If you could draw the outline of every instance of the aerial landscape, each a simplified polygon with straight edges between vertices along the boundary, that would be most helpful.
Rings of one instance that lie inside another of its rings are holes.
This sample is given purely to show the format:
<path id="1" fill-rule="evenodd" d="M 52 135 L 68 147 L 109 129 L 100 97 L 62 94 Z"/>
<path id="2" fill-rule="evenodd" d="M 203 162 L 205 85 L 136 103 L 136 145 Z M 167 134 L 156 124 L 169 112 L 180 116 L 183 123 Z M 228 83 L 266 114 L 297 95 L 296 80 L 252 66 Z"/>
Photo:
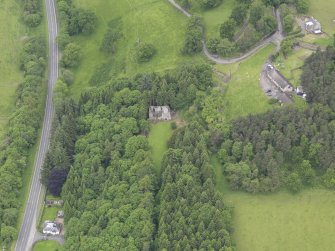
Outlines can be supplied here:
<path id="1" fill-rule="evenodd" d="M 335 80 L 335 0 L 0 0 L 0 250 L 11 251 L 217 250 L 231 251 L 335 251 Z"/>

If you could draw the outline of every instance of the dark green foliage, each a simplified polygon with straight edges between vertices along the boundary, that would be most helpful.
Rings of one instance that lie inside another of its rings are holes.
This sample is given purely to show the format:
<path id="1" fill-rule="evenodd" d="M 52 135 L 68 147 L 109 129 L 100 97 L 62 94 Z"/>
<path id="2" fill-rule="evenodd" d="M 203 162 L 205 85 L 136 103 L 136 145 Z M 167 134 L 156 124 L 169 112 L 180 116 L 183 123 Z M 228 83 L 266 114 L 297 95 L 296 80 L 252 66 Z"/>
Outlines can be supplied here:
<path id="1" fill-rule="evenodd" d="M 220 5 L 223 1 L 224 0 L 199 0 L 202 7 L 206 9 L 209 9 L 214 8 Z"/>
<path id="2" fill-rule="evenodd" d="M 335 112 L 335 101 L 334 97 L 335 93 L 335 50 L 333 47 L 329 47 L 325 52 L 318 51 L 308 58 L 303 68 L 303 73 L 301 77 L 301 82 L 307 95 L 307 101 L 315 103 L 321 103 L 330 107 Z"/>
<path id="3" fill-rule="evenodd" d="M 309 5 L 308 0 L 296 0 L 295 3 L 296 8 L 299 13 L 303 13 L 304 14 L 308 13 L 309 7 Z"/>
<path id="4" fill-rule="evenodd" d="M 35 27 L 39 25 L 41 21 L 42 17 L 42 11 L 41 0 L 21 0 L 23 3 L 23 19 L 26 25 L 30 26 L 31 27 Z"/>
<path id="5" fill-rule="evenodd" d="M 143 134 L 148 130 L 147 113 L 149 104 L 170 105 L 172 108 L 190 106 L 195 98 L 195 92 L 201 90 L 206 91 L 213 84 L 211 68 L 207 65 L 185 65 L 162 76 L 154 73 L 138 75 L 133 79 L 119 79 L 98 88 L 93 88 L 83 94 L 79 102 L 79 117 L 77 117 L 77 128 L 78 136 L 75 146 L 74 162 L 69 172 L 62 194 L 65 204 L 65 219 L 67 226 L 66 241 L 63 249 L 70 250 L 152 250 L 165 247 L 169 250 L 173 250 L 179 246 L 188 249 L 221 249 L 230 247 L 231 215 L 230 209 L 224 206 L 221 195 L 215 190 L 212 180 L 212 171 L 209 164 L 209 155 L 206 143 L 206 131 L 196 122 L 182 129 L 176 129 L 176 133 L 169 145 L 171 149 L 163 161 L 161 180 L 157 179 L 151 159 L 148 141 Z M 159 206 L 155 210 L 155 203 L 161 202 Z M 158 189 L 160 195 L 155 198 Z M 157 237 L 154 232 L 158 229 Z"/>
<path id="6" fill-rule="evenodd" d="M 156 54 L 156 50 L 153 44 L 140 42 L 136 45 L 136 49 L 135 55 L 137 62 L 141 63 L 150 61 L 155 54 Z"/>
<path id="7" fill-rule="evenodd" d="M 90 34 L 94 31 L 96 24 L 96 18 L 95 13 L 91 11 L 78 8 L 72 8 L 69 16 L 68 31 L 70 35 L 84 34 L 86 35 Z"/>
<path id="8" fill-rule="evenodd" d="M 243 5 L 240 4 L 233 8 L 230 18 L 234 20 L 235 21 L 237 25 L 241 25 L 244 21 L 247 15 L 248 11 L 248 10 L 247 6 Z"/>
<path id="9" fill-rule="evenodd" d="M 193 16 L 188 20 L 188 23 L 186 29 L 186 35 L 184 45 L 182 51 L 185 54 L 194 54 L 200 52 L 202 49 L 202 42 L 203 34 L 202 30 L 203 30 L 201 21 L 199 17 Z"/>
<path id="10" fill-rule="evenodd" d="M 335 147 L 333 139 L 335 136 L 335 129 L 333 121 L 335 115 L 329 108 L 319 105 L 309 107 L 303 111 L 289 107 L 268 112 L 261 115 L 255 115 L 245 118 L 241 118 L 233 122 L 230 137 L 223 142 L 219 155 L 221 160 L 224 165 L 224 170 L 233 189 L 241 189 L 250 192 L 264 192 L 277 190 L 282 184 L 287 186 L 291 191 L 296 192 L 300 190 L 304 185 L 308 186 L 314 184 L 317 176 L 321 177 L 330 173 L 334 166 L 335 160 Z M 328 184 L 327 177 L 324 183 Z"/>
<path id="11" fill-rule="evenodd" d="M 23 81 L 19 86 L 16 92 L 16 109 L 12 116 L 8 126 L 9 129 L 5 139 L 2 144 L 0 150 L 0 204 L 1 240 L 5 247 L 16 237 L 16 227 L 18 215 L 18 210 L 21 206 L 18 199 L 22 185 L 22 181 L 23 173 L 27 167 L 29 151 L 36 141 L 38 128 L 40 127 L 41 115 L 40 99 L 42 91 L 42 86 L 46 63 L 46 44 L 44 38 L 38 37 L 32 37 L 24 44 L 20 60 L 21 68 L 24 72 L 24 77 Z"/>
<path id="12" fill-rule="evenodd" d="M 52 169 L 49 176 L 48 185 L 48 189 L 53 196 L 60 196 L 63 184 L 65 183 L 67 175 L 67 171 L 63 169 Z"/>
<path id="13" fill-rule="evenodd" d="M 220 37 L 222 38 L 226 38 L 232 41 L 235 33 L 236 27 L 236 21 L 233 19 L 228 19 L 227 21 L 222 24 L 221 23 L 220 30 Z"/>
<path id="14" fill-rule="evenodd" d="M 228 249 L 231 245 L 229 233 L 231 229 L 231 217 L 230 210 L 224 204 L 221 194 L 216 191 L 212 179 L 212 172 L 209 162 L 209 155 L 206 144 L 206 134 L 203 128 L 197 122 L 193 122 L 187 126 L 176 131 L 169 143 L 170 148 L 164 157 L 161 169 L 162 176 L 160 193 L 160 204 L 158 234 L 156 241 L 157 245 L 157 250 L 178 250 L 179 248 L 183 250 L 220 250 L 223 248 Z"/>
<path id="15" fill-rule="evenodd" d="M 80 48 L 77 44 L 73 43 L 68 43 L 70 44 L 67 44 L 64 50 L 62 55 L 61 62 L 62 66 L 68 68 L 75 68 L 77 65 L 78 67 L 81 51 L 80 53 Z"/>

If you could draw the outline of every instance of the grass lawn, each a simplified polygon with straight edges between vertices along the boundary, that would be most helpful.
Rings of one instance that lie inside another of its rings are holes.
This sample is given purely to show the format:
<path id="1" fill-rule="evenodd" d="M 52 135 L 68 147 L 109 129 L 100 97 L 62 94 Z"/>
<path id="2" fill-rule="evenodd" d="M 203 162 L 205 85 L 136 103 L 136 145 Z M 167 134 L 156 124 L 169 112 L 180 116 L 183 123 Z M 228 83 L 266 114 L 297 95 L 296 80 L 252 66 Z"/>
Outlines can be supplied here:
<path id="1" fill-rule="evenodd" d="M 5 132 L 6 125 L 10 116 L 15 110 L 15 92 L 18 85 L 23 78 L 23 76 L 19 69 L 19 54 L 23 44 L 23 38 L 26 31 L 24 25 L 19 22 L 19 19 L 21 15 L 21 9 L 19 4 L 17 1 L 9 0 L 2 0 L 0 3 L 0 76 L 0 138 L 2 138 Z"/>
<path id="2" fill-rule="evenodd" d="M 152 156 L 154 164 L 155 165 L 157 169 L 159 169 L 164 154 L 167 149 L 167 142 L 171 136 L 173 131 L 171 127 L 171 122 L 160 122 L 152 125 L 148 140 L 152 151 Z"/>
<path id="3" fill-rule="evenodd" d="M 234 227 L 233 239 L 239 251 L 248 251 L 252 250 L 263 251 L 296 251 L 300 250 L 309 251 L 329 251 L 334 250 L 335 242 L 333 235 L 335 228 L 335 192 L 326 190 L 306 190 L 295 195 L 282 191 L 277 193 L 266 195 L 254 195 L 241 192 L 234 192 L 229 190 L 225 181 L 219 164 L 217 158 L 212 158 L 212 164 L 215 169 L 217 188 L 223 193 L 226 203 L 234 207 L 234 213 L 233 217 Z"/>
<path id="4" fill-rule="evenodd" d="M 229 120 L 252 113 L 259 113 L 267 111 L 272 106 L 268 103 L 268 99 L 260 87 L 259 82 L 259 76 L 262 66 L 266 61 L 273 50 L 275 46 L 270 45 L 260 51 L 255 55 L 245 61 L 230 66 L 220 65 L 216 66 L 218 70 L 227 74 L 231 71 L 232 77 L 225 89 L 224 105 L 225 109 L 224 114 L 225 118 Z"/>
<path id="5" fill-rule="evenodd" d="M 110 68 L 110 76 L 133 75 L 142 72 L 161 71 L 172 68 L 186 60 L 200 60 L 201 56 L 189 57 L 183 57 L 180 52 L 184 39 L 187 18 L 171 6 L 168 1 L 146 0 L 129 0 L 125 1 L 113 0 L 101 0 L 97 1 L 87 0 L 74 0 L 76 6 L 94 11 L 98 17 L 98 23 L 97 30 L 91 36 L 80 36 L 75 39 L 79 44 L 83 53 L 80 65 L 75 71 L 76 78 L 71 90 L 74 95 L 78 97 L 81 91 L 89 86 L 89 81 L 96 67 L 104 63 L 109 62 Z M 118 41 L 115 55 L 106 55 L 99 50 L 104 35 L 107 30 L 108 22 L 119 18 L 121 20 L 123 37 Z M 157 53 L 150 62 L 139 64 L 134 59 L 134 47 L 137 41 L 153 43 L 157 51 Z"/>
<path id="6" fill-rule="evenodd" d="M 335 22 L 332 20 L 335 20 L 335 5 L 333 1 L 325 0 L 320 0 L 316 1 L 310 0 L 312 1 L 309 1 L 310 6 L 309 11 L 309 15 L 313 16 L 321 23 L 322 29 L 325 32 L 329 34 L 327 35 L 333 36 L 331 35 L 335 33 Z"/>
<path id="7" fill-rule="evenodd" d="M 58 250 L 61 246 L 55 241 L 40 241 L 35 244 L 33 248 L 33 251 L 54 251 Z"/>
<path id="8" fill-rule="evenodd" d="M 302 70 L 297 68 L 303 67 L 305 59 L 312 54 L 312 51 L 305 49 L 301 48 L 296 51 L 293 51 L 286 59 L 282 56 L 278 57 L 275 62 L 274 64 L 287 79 L 291 82 L 294 87 L 296 87 L 300 85 L 300 77 L 302 73 Z"/>

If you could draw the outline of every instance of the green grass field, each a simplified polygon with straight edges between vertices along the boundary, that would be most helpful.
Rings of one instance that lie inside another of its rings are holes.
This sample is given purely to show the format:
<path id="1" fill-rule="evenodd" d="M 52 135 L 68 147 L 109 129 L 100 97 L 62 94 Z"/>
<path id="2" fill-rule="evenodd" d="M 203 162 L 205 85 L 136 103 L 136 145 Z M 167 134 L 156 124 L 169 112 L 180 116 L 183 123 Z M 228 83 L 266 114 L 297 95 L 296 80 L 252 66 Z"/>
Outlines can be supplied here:
<path id="1" fill-rule="evenodd" d="M 152 124 L 152 125 L 148 140 L 152 151 L 152 156 L 154 164 L 155 165 L 157 169 L 159 169 L 164 154 L 167 149 L 167 142 L 171 136 L 172 134 L 171 122 L 159 122 L 161 123 Z"/>
<path id="2" fill-rule="evenodd" d="M 260 87 L 259 82 L 259 76 L 262 66 L 266 61 L 273 50 L 275 46 L 270 45 L 260 51 L 255 55 L 245 61 L 232 65 L 227 66 L 223 65 L 218 65 L 216 66 L 218 70 L 227 74 L 232 74 L 232 78 L 225 88 L 224 106 L 225 108 L 224 115 L 227 120 L 231 120 L 240 116 L 244 116 L 248 114 L 265 112 L 267 110 L 272 107 L 268 104 L 268 99 Z"/>
<path id="3" fill-rule="evenodd" d="M 229 189 L 221 171 L 221 167 L 216 158 L 212 158 L 212 164 L 215 169 L 217 188 L 223 193 L 226 203 L 234 207 L 233 216 L 234 231 L 233 238 L 238 251 L 248 251 L 252 250 L 263 251 L 334 251 L 335 241 L 333 235 L 335 228 L 334 219 L 335 221 L 335 192 L 326 190 L 306 190 L 294 195 L 284 191 L 277 193 L 265 195 L 254 195 L 241 192 L 234 192 Z"/>
<path id="4" fill-rule="evenodd" d="M 72 87 L 72 93 L 78 96 L 83 89 L 89 87 L 89 81 L 96 67 L 107 61 L 110 65 L 110 76 L 133 75 L 142 72 L 161 71 L 172 68 L 186 60 L 199 60 L 201 56 L 189 57 L 183 57 L 180 52 L 183 44 L 185 29 L 187 18 L 171 6 L 168 1 L 146 0 L 129 0 L 125 1 L 113 0 L 101 0 L 97 1 L 85 0 L 74 0 L 76 6 L 94 11 L 98 17 L 98 26 L 96 31 L 91 36 L 80 36 L 75 39 L 81 47 L 82 53 L 82 59 L 80 65 L 75 71 L 75 82 Z M 118 41 L 116 54 L 112 56 L 103 54 L 99 49 L 101 42 L 106 31 L 108 22 L 117 18 L 121 18 L 123 38 Z M 156 54 L 150 62 L 139 64 L 134 59 L 134 46 L 137 41 L 153 43 L 157 50 Z"/>
<path id="5" fill-rule="evenodd" d="M 58 251 L 61 246 L 57 243 L 59 242 L 53 241 L 41 241 L 36 243 L 33 249 L 33 251 Z"/>
<path id="6" fill-rule="evenodd" d="M 335 21 L 334 23 L 335 17 L 335 5 L 333 1 L 326 0 L 322 0 L 314 1 L 310 0 L 309 3 L 310 4 L 309 15 L 313 16 L 321 23 L 322 29 L 324 32 L 328 33 L 328 35 L 332 36 L 335 32 Z"/>
<path id="7" fill-rule="evenodd" d="M 15 92 L 18 85 L 23 78 L 22 74 L 19 70 L 19 54 L 23 43 L 24 35 L 26 31 L 24 26 L 18 21 L 21 14 L 21 9 L 18 3 L 12 0 L 2 0 L 0 3 L 0 76 L 0 138 L 2 138 L 6 129 L 5 128 L 9 118 L 15 110 Z"/>

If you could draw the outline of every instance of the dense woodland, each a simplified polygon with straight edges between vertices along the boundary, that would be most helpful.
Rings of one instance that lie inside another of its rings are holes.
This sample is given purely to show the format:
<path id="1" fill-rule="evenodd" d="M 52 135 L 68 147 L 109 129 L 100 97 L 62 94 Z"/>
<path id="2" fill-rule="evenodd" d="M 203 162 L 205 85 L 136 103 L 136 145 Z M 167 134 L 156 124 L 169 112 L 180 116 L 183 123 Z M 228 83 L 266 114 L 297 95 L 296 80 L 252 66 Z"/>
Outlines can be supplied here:
<path id="1" fill-rule="evenodd" d="M 23 81 L 19 86 L 16 92 L 16 109 L 9 122 L 7 135 L 1 144 L 0 153 L 0 222 L 1 226 L 0 239 L 5 247 L 15 238 L 17 233 L 16 226 L 20 207 L 25 206 L 20 203 L 19 198 L 21 191 L 23 179 L 23 174 L 28 165 L 29 151 L 35 143 L 37 138 L 37 134 L 42 116 L 41 92 L 43 93 L 42 83 L 45 79 L 46 55 L 46 42 L 44 38 L 40 37 L 30 37 L 25 41 L 20 58 L 20 67 L 24 75 Z"/>
<path id="2" fill-rule="evenodd" d="M 150 150 L 146 136 L 150 128 L 147 118 L 148 105 L 153 104 L 159 105 L 168 104 L 175 110 L 190 106 L 196 98 L 196 92 L 204 92 L 213 85 L 210 68 L 206 65 L 185 65 L 164 75 L 152 74 L 141 74 L 132 79 L 113 80 L 110 84 L 85 92 L 79 101 L 77 123 L 77 138 L 73 165 L 70 169 L 67 180 L 63 188 L 62 197 L 65 201 L 65 220 L 67 225 L 65 250 L 108 250 L 112 249 L 145 250 L 156 248 L 161 250 L 182 249 L 190 250 L 203 249 L 229 250 L 231 244 L 229 234 L 231 230 L 230 211 L 224 204 L 221 196 L 214 189 L 204 128 L 197 124 L 178 130 L 174 140 L 170 142 L 171 149 L 165 157 L 161 174 L 155 171 L 150 155 Z M 52 159 L 54 150 L 48 156 Z M 177 140 L 181 137 L 185 140 Z"/>

